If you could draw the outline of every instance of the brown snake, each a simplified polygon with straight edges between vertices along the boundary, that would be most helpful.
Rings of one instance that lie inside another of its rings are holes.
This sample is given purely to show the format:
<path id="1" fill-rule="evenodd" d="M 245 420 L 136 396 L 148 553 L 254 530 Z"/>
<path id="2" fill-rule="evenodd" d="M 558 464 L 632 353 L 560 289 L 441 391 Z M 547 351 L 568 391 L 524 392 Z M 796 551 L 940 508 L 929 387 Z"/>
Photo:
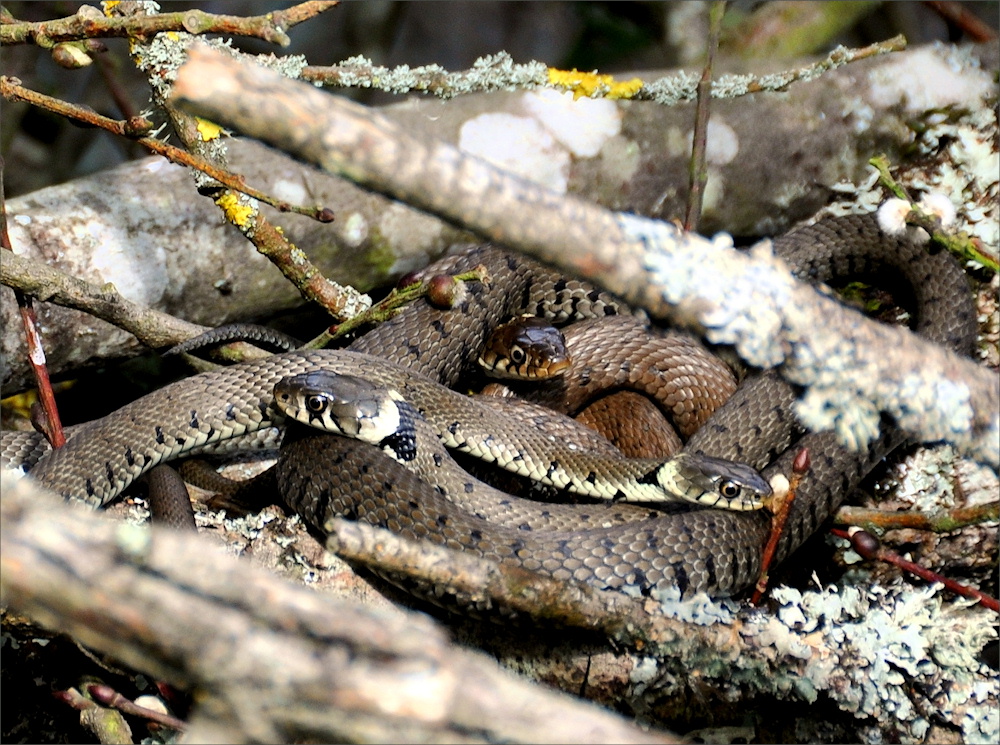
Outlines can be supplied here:
<path id="1" fill-rule="evenodd" d="M 492 384 L 483 389 L 484 394 L 506 397 L 513 395 L 573 416 L 577 421 L 603 434 L 627 456 L 641 458 L 666 456 L 681 450 L 683 440 L 688 438 L 736 391 L 737 379 L 728 365 L 688 334 L 653 329 L 635 316 L 613 316 L 576 322 L 560 333 L 543 319 L 523 316 L 499 327 L 488 338 L 478 361 L 490 377 L 502 377 L 507 385 Z"/>
<path id="2" fill-rule="evenodd" d="M 165 388 L 79 430 L 60 451 L 47 455 L 33 469 L 33 476 L 62 494 L 88 495 L 95 504 L 111 499 L 144 469 L 203 443 L 241 434 L 277 421 L 270 392 L 280 379 L 320 368 L 365 378 L 396 390 L 422 410 L 423 379 L 380 373 L 377 360 L 361 364 L 336 351 L 291 353 L 198 375 Z M 571 575 L 604 586 L 648 589 L 670 585 L 722 595 L 740 591 L 755 579 L 768 523 L 767 515 L 695 508 L 673 513 L 620 504 L 564 506 L 567 516 L 607 512 L 611 526 L 567 531 L 558 547 L 541 562 L 540 570 Z M 594 291 L 568 293 L 575 283 L 561 280 L 546 290 L 557 299 L 551 307 L 538 307 L 533 291 L 540 269 L 534 262 L 486 246 L 445 262 L 437 270 L 455 273 L 484 262 L 493 280 L 490 289 L 473 284 L 463 305 L 452 311 L 437 311 L 423 303 L 355 341 L 352 350 L 374 353 L 451 385 L 476 354 L 486 331 L 502 319 L 526 311 L 565 320 L 572 305 L 593 304 L 603 314 L 605 299 Z M 929 255 L 918 247 L 882 236 L 870 217 L 835 218 L 776 240 L 775 247 L 800 276 L 823 282 L 846 269 L 883 278 L 903 273 L 908 278 L 919 331 L 935 340 L 967 352 L 974 334 L 972 302 L 961 268 L 946 254 Z M 747 378 L 734 396 L 688 443 L 687 450 L 768 467 L 764 474 L 789 470 L 789 444 L 799 431 L 789 411 L 795 392 L 772 372 Z M 901 437 L 888 433 L 863 457 L 843 451 L 831 433 L 806 436 L 814 465 L 797 498 L 778 552 L 779 561 L 811 534 L 850 490 Z M 317 453 L 340 447 L 369 477 L 356 488 L 392 511 L 400 508 L 402 493 L 381 491 L 384 456 L 371 448 L 357 452 L 358 443 L 322 436 L 312 441 Z M 450 540 L 441 527 L 441 515 L 421 513 L 418 533 L 440 541 Z M 307 514 L 314 505 L 295 503 L 304 493 L 286 495 L 293 506 Z M 524 530 L 529 539 L 547 540 L 541 533 Z M 314 479 L 322 475 L 313 457 Z"/>

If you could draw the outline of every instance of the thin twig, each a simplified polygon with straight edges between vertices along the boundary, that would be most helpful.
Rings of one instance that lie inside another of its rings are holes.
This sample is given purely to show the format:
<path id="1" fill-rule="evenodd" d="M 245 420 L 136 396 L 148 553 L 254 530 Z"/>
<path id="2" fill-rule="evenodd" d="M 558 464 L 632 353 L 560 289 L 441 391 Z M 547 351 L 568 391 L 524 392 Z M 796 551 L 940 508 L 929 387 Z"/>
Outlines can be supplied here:
<path id="1" fill-rule="evenodd" d="M 149 308 L 124 297 L 110 284 L 99 286 L 66 274 L 41 262 L 7 251 L 0 262 L 0 284 L 16 289 L 45 301 L 86 312 L 110 323 L 134 335 L 141 342 L 154 349 L 173 345 L 205 331 L 204 327 Z"/>
<path id="2" fill-rule="evenodd" d="M 846 531 L 838 529 L 830 530 L 832 534 L 850 541 L 853 549 L 866 560 L 877 560 L 892 564 L 927 581 L 944 584 L 945 588 L 964 597 L 973 598 L 989 609 L 996 611 L 1000 610 L 1000 603 L 994 598 L 976 589 L 964 585 L 906 559 L 892 551 L 883 547 L 875 536 L 860 528 L 854 527 Z"/>
<path id="3" fill-rule="evenodd" d="M 65 444 L 65 438 L 47 366 L 45 353 L 31 296 L 20 290 L 15 288 L 15 296 L 24 328 L 29 363 L 36 381 L 39 399 L 43 414 L 42 429 L 51 446 L 57 448 Z M 13 251 L 8 232 L 5 197 L 2 176 L 4 163 L 0 160 L 0 250 L 13 257 Z"/>
<path id="4" fill-rule="evenodd" d="M 304 215 L 320 222 L 331 222 L 333 218 L 332 209 L 294 205 L 247 186 L 243 177 L 218 167 L 201 157 L 147 135 L 153 127 L 152 122 L 138 115 L 125 120 L 115 120 L 98 114 L 88 108 L 54 98 L 23 87 L 17 78 L 0 76 L 0 95 L 11 101 L 22 101 L 73 120 L 85 123 L 131 139 L 176 164 L 194 168 L 229 188 L 270 205 L 283 212 L 291 212 Z"/>
<path id="5" fill-rule="evenodd" d="M 706 152 L 707 142 L 707 129 L 710 113 L 712 69 L 715 54 L 717 50 L 726 4 L 725 0 L 716 0 L 710 5 L 709 16 L 709 35 L 707 43 L 706 59 L 698 85 L 691 158 L 689 173 L 689 190 L 687 204 L 687 212 L 684 222 L 684 229 L 690 231 L 697 231 L 700 219 L 705 187 L 707 179 Z"/>
<path id="6" fill-rule="evenodd" d="M 152 721 L 174 730 L 183 731 L 187 728 L 187 724 L 182 720 L 159 711 L 142 706 L 127 698 L 109 686 L 101 684 L 92 684 L 87 686 L 87 691 L 94 699 L 103 704 L 125 713 Z"/>
<path id="7" fill-rule="evenodd" d="M 439 65 L 390 68 L 376 65 L 370 60 L 358 55 L 332 67 L 306 66 L 301 73 L 302 79 L 313 83 L 341 87 L 374 88 L 396 94 L 426 92 L 446 99 L 469 93 L 547 88 L 570 91 L 576 96 L 653 101 L 667 106 L 694 100 L 697 94 L 698 76 L 684 72 L 647 82 L 637 78 L 617 82 L 612 76 L 559 70 L 536 61 L 516 65 L 508 54 L 501 52 L 478 59 L 469 71 L 449 72 Z M 905 49 L 905 37 L 899 36 L 866 47 L 851 49 L 838 47 L 824 59 L 801 68 L 767 75 L 728 75 L 718 78 L 712 86 L 712 96 L 716 98 L 732 98 L 764 91 L 781 91 L 798 80 L 811 80 L 824 72 L 852 62 Z"/>
<path id="8" fill-rule="evenodd" d="M 978 240 L 965 233 L 952 234 L 943 228 L 939 219 L 923 210 L 919 204 L 915 202 L 905 189 L 892 175 L 889 160 L 884 154 L 870 158 L 869 163 L 878 171 L 880 183 L 896 197 L 909 203 L 910 211 L 905 218 L 905 223 L 923 228 L 930 235 L 932 240 L 946 248 L 960 259 L 974 261 L 995 272 L 1000 270 L 1000 262 L 997 257 L 988 255 Z"/>
<path id="9" fill-rule="evenodd" d="M 868 528 L 877 528 L 881 530 L 901 529 L 905 528 L 943 533 L 953 531 L 967 526 L 1000 520 L 1000 502 L 989 503 L 929 512 L 879 510 L 848 506 L 841 507 L 834 515 L 833 519 L 836 524 Z"/>
<path id="10" fill-rule="evenodd" d="M 398 314 L 405 305 L 420 297 L 427 296 L 431 291 L 430 281 L 419 280 L 414 282 L 407 282 L 405 276 L 385 298 L 368 309 L 339 324 L 333 326 L 305 344 L 304 348 L 320 349 L 325 347 L 332 342 L 364 326 L 382 323 Z M 479 266 L 472 271 L 455 275 L 450 278 L 457 282 L 489 282 L 485 267 Z M 436 304 L 452 307 L 456 298 L 451 298 L 450 302 Z"/>
<path id="11" fill-rule="evenodd" d="M 774 514 L 770 534 L 762 555 L 760 574 L 750 601 L 751 605 L 758 605 L 767 587 L 769 570 L 773 560 L 799 486 L 811 466 L 809 450 L 803 447 L 796 455 L 793 461 L 791 476 L 788 481 L 788 487 L 787 492 L 777 498 L 777 504 L 772 506 Z"/>
<path id="12" fill-rule="evenodd" d="M 925 0 L 924 4 L 932 9 L 950 23 L 954 24 L 967 34 L 970 40 L 977 43 L 987 42 L 997 39 L 997 30 L 982 21 L 961 3 L 948 0 Z"/>
<path id="13" fill-rule="evenodd" d="M 315 0 L 261 16 L 246 17 L 211 14 L 196 9 L 146 16 L 106 17 L 93 7 L 83 6 L 75 15 L 60 19 L 35 23 L 12 20 L 0 25 L 0 46 L 33 43 L 43 48 L 50 48 L 60 42 L 91 38 L 133 37 L 139 39 L 147 39 L 159 33 L 172 31 L 199 34 L 213 33 L 234 36 L 256 37 L 286 48 L 290 43 L 286 30 L 335 6 L 338 2 L 323 2 Z"/>

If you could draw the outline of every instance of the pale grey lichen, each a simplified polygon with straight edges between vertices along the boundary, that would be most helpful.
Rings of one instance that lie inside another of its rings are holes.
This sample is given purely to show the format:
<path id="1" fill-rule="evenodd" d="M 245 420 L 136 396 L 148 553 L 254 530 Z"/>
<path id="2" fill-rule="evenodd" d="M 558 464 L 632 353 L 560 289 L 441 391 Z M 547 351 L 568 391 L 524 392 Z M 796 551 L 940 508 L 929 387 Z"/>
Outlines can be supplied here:
<path id="1" fill-rule="evenodd" d="M 478 58 L 470 69 L 460 72 L 450 72 L 436 64 L 414 67 L 403 65 L 392 68 L 376 65 L 369 59 L 360 55 L 350 57 L 337 65 L 336 86 L 343 87 L 374 88 L 395 94 L 401 94 L 428 90 L 445 99 L 459 95 L 474 92 L 522 90 L 547 85 L 547 67 L 541 62 L 533 61 L 523 64 L 516 64 L 507 52 L 502 52 Z M 329 81 L 316 81 L 316 86 L 329 85 Z"/>
<path id="2" fill-rule="evenodd" d="M 676 586 L 667 588 L 658 588 L 653 591 L 653 597 L 660 602 L 660 610 L 665 616 L 692 623 L 705 626 L 721 623 L 733 623 L 741 605 L 727 598 L 713 599 L 702 591 L 683 600 L 680 591 Z"/>
<path id="3" fill-rule="evenodd" d="M 645 249 L 644 264 L 651 285 L 658 288 L 665 302 L 675 305 L 688 300 L 698 306 L 698 322 L 704 327 L 706 337 L 713 343 L 735 345 L 745 360 L 760 367 L 771 367 L 783 361 L 785 353 L 774 342 L 782 325 L 781 316 L 773 310 L 788 305 L 795 282 L 780 261 L 773 257 L 766 242 L 752 250 L 750 256 L 728 252 L 732 245 L 731 236 L 719 235 L 711 240 L 685 233 L 666 223 L 619 212 L 616 220 L 627 239 L 644 244 Z"/>
<path id="4" fill-rule="evenodd" d="M 961 600 L 945 605 L 935 587 L 913 589 L 905 586 L 864 590 L 853 587 L 804 592 L 786 587 L 774 588 L 771 596 L 782 604 L 774 616 L 748 620 L 744 634 L 756 636 L 757 642 L 775 648 L 778 652 L 808 661 L 800 671 L 806 683 L 795 688 L 801 695 L 811 689 L 830 697 L 839 707 L 859 717 L 872 717 L 886 727 L 899 727 L 903 742 L 920 742 L 929 724 L 921 714 L 932 708 L 941 719 L 962 728 L 967 742 L 994 741 L 998 733 L 998 675 L 976 658 L 981 648 L 997 634 L 990 611 Z"/>
<path id="5" fill-rule="evenodd" d="M 628 214 L 616 214 L 618 228 L 625 241 L 642 249 L 647 284 L 657 296 L 657 305 L 679 306 L 679 314 L 695 321 L 710 343 L 733 345 L 745 361 L 764 369 L 783 364 L 782 375 L 809 388 L 795 410 L 803 424 L 813 430 L 834 429 L 845 446 L 858 450 L 868 444 L 879 431 L 880 411 L 891 413 L 903 428 L 928 440 L 947 439 L 986 463 L 1000 463 L 1000 412 L 990 415 L 987 430 L 974 431 L 973 422 L 985 414 L 974 409 L 969 385 L 946 378 L 949 362 L 934 357 L 935 365 L 918 369 L 891 367 L 880 348 L 896 343 L 885 330 L 850 319 L 851 311 L 834 308 L 834 303 L 799 284 L 783 262 L 772 256 L 768 242 L 761 242 L 747 254 L 729 251 L 730 238 L 717 236 L 713 241 L 685 233 L 668 224 Z"/>

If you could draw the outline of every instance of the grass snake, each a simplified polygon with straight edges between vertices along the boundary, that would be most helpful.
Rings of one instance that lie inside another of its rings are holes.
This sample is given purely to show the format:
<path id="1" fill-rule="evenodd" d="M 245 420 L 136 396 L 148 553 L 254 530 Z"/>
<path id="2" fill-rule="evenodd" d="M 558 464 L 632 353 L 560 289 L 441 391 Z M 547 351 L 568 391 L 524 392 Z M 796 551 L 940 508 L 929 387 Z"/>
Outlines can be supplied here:
<path id="1" fill-rule="evenodd" d="M 355 341 L 347 353 L 336 350 L 288 353 L 195 376 L 163 388 L 99 420 L 79 427 L 64 447 L 41 458 L 31 471 L 37 480 L 61 494 L 80 497 L 93 504 L 105 504 L 146 469 L 205 443 L 242 435 L 281 421 L 271 391 L 282 378 L 319 369 L 359 376 L 395 390 L 433 421 L 434 412 L 425 399 L 441 394 L 427 378 L 452 386 L 466 366 L 474 362 L 486 333 L 500 321 L 524 311 L 562 321 L 581 313 L 597 315 L 619 312 L 613 300 L 582 283 L 557 278 L 533 261 L 486 245 L 442 262 L 437 271 L 458 273 L 484 263 L 492 280 L 486 285 L 472 284 L 458 308 L 441 312 L 422 302 Z M 754 581 L 769 523 L 766 514 L 697 508 L 662 510 L 627 504 L 558 506 L 569 527 L 553 526 L 561 542 L 541 563 L 556 572 L 573 567 L 572 576 L 610 587 L 636 587 L 641 591 L 668 584 L 721 596 L 738 592 Z M 775 240 L 775 249 L 800 277 L 819 283 L 845 276 L 867 278 L 902 290 L 900 303 L 914 310 L 917 331 L 964 353 L 970 350 L 975 331 L 972 301 L 962 269 L 947 253 L 930 254 L 918 246 L 882 235 L 870 216 L 829 219 Z M 790 471 L 791 442 L 802 434 L 790 411 L 796 392 L 773 372 L 748 376 L 733 396 L 689 441 L 685 451 L 745 462 L 769 474 Z M 902 438 L 886 423 L 883 436 L 863 455 L 840 448 L 832 433 L 809 434 L 800 441 L 811 449 L 813 468 L 799 492 L 778 551 L 779 561 L 802 543 L 839 504 L 844 495 Z M 367 490 L 384 506 L 395 505 L 403 492 L 379 493 L 380 453 L 361 443 L 320 435 L 314 448 L 337 448 L 363 472 L 375 475 L 357 490 Z M 466 437 L 465 422 L 431 422 L 436 430 L 452 429 L 459 439 Z M 3 457 L 20 447 L 4 432 Z M 540 531 L 520 530 L 533 540 L 547 541 Z M 494 419 L 486 417 L 484 446 Z"/>

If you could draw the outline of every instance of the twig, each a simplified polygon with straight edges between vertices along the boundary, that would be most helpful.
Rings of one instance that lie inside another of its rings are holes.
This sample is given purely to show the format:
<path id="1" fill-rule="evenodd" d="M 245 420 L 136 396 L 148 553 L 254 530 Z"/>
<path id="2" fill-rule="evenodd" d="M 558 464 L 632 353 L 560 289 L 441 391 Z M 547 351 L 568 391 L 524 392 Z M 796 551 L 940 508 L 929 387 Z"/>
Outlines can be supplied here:
<path id="1" fill-rule="evenodd" d="M 893 178 L 888 160 L 883 154 L 870 159 L 869 163 L 879 172 L 880 182 L 899 199 L 906 201 L 910 206 L 910 212 L 904 217 L 906 224 L 914 225 L 924 229 L 933 241 L 944 247 L 961 259 L 974 261 L 994 272 L 1000 271 L 1000 262 L 998 258 L 985 252 L 977 240 L 964 233 L 954 234 L 944 229 L 939 219 L 922 208 L 920 204 L 914 202 L 903 186 Z"/>
<path id="2" fill-rule="evenodd" d="M 238 36 L 255 37 L 286 48 L 291 42 L 285 30 L 316 16 L 340 3 L 312 1 L 261 16 L 247 17 L 210 14 L 195 9 L 149 16 L 107 17 L 91 6 L 83 6 L 75 15 L 60 19 L 35 23 L 10 20 L 0 26 L 0 46 L 33 43 L 43 48 L 50 48 L 59 42 L 91 38 L 133 37 L 139 39 L 146 39 L 159 33 L 171 31 L 198 34 L 214 33 Z"/>
<path id="3" fill-rule="evenodd" d="M 204 332 L 206 328 L 149 308 L 124 297 L 110 284 L 100 286 L 75 278 L 45 264 L 10 252 L 4 252 L 0 264 L 0 283 L 45 301 L 87 312 L 131 333 L 141 342 L 153 349 L 171 346 L 191 337 Z"/>
<path id="4" fill-rule="evenodd" d="M 229 188 L 270 205 L 283 212 L 291 212 L 304 215 L 320 222 L 332 222 L 333 214 L 329 208 L 309 207 L 294 205 L 247 186 L 244 178 L 214 165 L 205 159 L 148 135 L 153 126 L 150 121 L 139 115 L 122 121 L 102 116 L 87 108 L 60 100 L 23 87 L 18 79 L 0 75 L 0 95 L 12 101 L 23 101 L 75 121 L 82 122 L 131 139 L 139 144 L 177 164 L 194 168 Z"/>
<path id="5" fill-rule="evenodd" d="M 931 513 L 908 511 L 879 510 L 848 506 L 841 507 L 833 517 L 834 522 L 841 525 L 856 526 L 886 530 L 907 528 L 941 533 L 953 531 L 969 525 L 973 525 L 1000 520 L 1000 501 L 983 504 L 936 511 Z"/>
<path id="6" fill-rule="evenodd" d="M 860 528 L 854 527 L 846 531 L 838 529 L 829 531 L 834 535 L 849 540 L 853 549 L 866 560 L 878 560 L 895 565 L 925 580 L 942 584 L 951 591 L 964 597 L 973 598 L 991 610 L 1000 611 L 1000 603 L 994 598 L 978 590 L 954 581 L 904 558 L 892 551 L 883 547 L 875 536 Z"/>
<path id="7" fill-rule="evenodd" d="M 94 733 L 100 743 L 130 745 L 133 741 L 132 731 L 121 712 L 101 706 L 82 694 L 76 688 L 70 688 L 65 690 L 52 692 L 54 698 L 81 712 L 80 717 L 80 722 L 83 727 Z"/>
<path id="8" fill-rule="evenodd" d="M 750 601 L 751 605 L 758 605 L 767 588 L 768 578 L 768 572 L 773 560 L 799 486 L 801 482 L 811 467 L 809 449 L 803 448 L 796 455 L 793 461 L 791 476 L 788 481 L 787 491 L 782 495 L 778 496 L 776 505 L 772 505 L 773 515 L 771 531 L 762 554 L 760 574 Z"/>
<path id="9" fill-rule="evenodd" d="M 46 357 L 31 296 L 19 289 L 14 289 L 15 296 L 24 329 L 29 363 L 36 381 L 43 414 L 43 431 L 52 448 L 58 448 L 65 444 L 65 438 L 46 363 Z M 5 196 L 2 178 L 0 178 L 0 251 L 11 256 L 13 252 L 8 232 Z M 3 173 L 3 164 L 0 160 L 0 177 Z M 0 263 L 7 263 L 5 259 Z"/>
<path id="10" fill-rule="evenodd" d="M 432 294 L 431 281 L 416 280 L 411 282 L 405 276 L 386 297 L 366 310 L 339 324 L 333 326 L 305 344 L 304 348 L 322 349 L 332 342 L 364 326 L 381 323 L 397 315 L 405 305 L 420 297 Z M 474 281 L 479 282 L 488 282 L 489 278 L 484 267 L 480 266 L 471 272 L 461 273 L 449 278 L 456 282 Z M 456 297 L 450 297 L 446 303 L 437 302 L 437 306 L 453 307 Z"/>
<path id="11" fill-rule="evenodd" d="M 187 728 L 187 724 L 182 720 L 159 711 L 139 705 L 119 693 L 111 687 L 103 684 L 92 684 L 87 686 L 87 691 L 94 699 L 103 704 L 125 713 L 152 721 L 174 730 L 183 731 Z"/>
<path id="12" fill-rule="evenodd" d="M 954 24 L 967 34 L 970 40 L 977 43 L 987 42 L 997 38 L 997 32 L 993 27 L 985 23 L 959 2 L 940 0 L 925 0 L 924 4 L 931 8 L 947 21 Z"/>
<path id="13" fill-rule="evenodd" d="M 578 96 L 652 101 L 665 105 L 672 105 L 696 99 L 698 76 L 683 72 L 648 82 L 635 78 L 625 81 L 615 81 L 611 76 L 550 68 L 537 61 L 516 65 L 508 54 L 502 52 L 478 59 L 470 70 L 451 73 L 436 64 L 414 68 L 407 66 L 390 69 L 358 55 L 332 67 L 306 66 L 301 73 L 302 80 L 340 87 L 375 88 L 393 93 L 427 92 L 446 99 L 467 93 L 542 88 L 571 91 Z M 888 40 L 858 49 L 837 48 L 823 60 L 798 69 L 763 76 L 747 75 L 725 75 L 716 80 L 711 89 L 714 98 L 733 98 L 763 91 L 781 91 L 796 81 L 813 79 L 824 72 L 852 62 L 905 49 L 906 43 L 901 35 Z"/>
<path id="14" fill-rule="evenodd" d="M 689 189 L 684 227 L 686 231 L 697 231 L 700 219 L 705 185 L 708 173 L 706 163 L 707 130 L 710 113 L 712 69 L 714 57 L 718 47 L 719 37 L 726 6 L 725 0 L 716 0 L 710 5 L 709 16 L 709 37 L 707 42 L 706 59 L 698 85 L 689 176 Z"/>

